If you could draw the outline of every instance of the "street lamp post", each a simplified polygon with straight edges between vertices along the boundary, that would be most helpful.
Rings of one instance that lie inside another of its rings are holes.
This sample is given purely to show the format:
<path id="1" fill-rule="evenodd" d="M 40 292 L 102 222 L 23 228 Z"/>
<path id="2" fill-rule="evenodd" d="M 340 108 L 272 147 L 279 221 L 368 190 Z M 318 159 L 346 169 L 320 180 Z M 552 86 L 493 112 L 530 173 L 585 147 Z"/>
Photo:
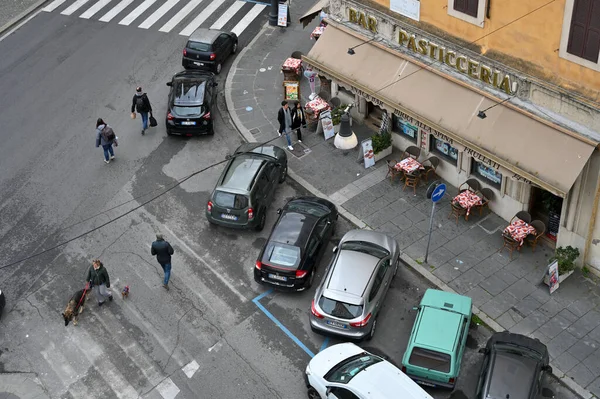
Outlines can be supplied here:
<path id="1" fill-rule="evenodd" d="M 277 26 L 278 24 L 278 16 L 279 0 L 271 0 L 271 10 L 269 14 L 269 25 L 273 26 Z"/>

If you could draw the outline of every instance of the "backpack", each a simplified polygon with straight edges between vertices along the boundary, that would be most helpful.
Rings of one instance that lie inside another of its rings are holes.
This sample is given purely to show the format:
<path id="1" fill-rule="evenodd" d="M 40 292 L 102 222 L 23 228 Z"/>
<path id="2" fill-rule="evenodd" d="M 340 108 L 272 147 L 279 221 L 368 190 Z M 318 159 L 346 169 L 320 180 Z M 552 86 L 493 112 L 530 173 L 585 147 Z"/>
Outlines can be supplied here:
<path id="1" fill-rule="evenodd" d="M 137 96 L 136 101 L 136 109 L 138 112 L 142 112 L 145 110 L 144 95 L 140 95 L 142 96 Z"/>
<path id="2" fill-rule="evenodd" d="M 105 125 L 101 132 L 101 135 L 104 140 L 104 141 L 109 142 L 115 140 L 116 136 L 112 128 L 107 125 Z"/>

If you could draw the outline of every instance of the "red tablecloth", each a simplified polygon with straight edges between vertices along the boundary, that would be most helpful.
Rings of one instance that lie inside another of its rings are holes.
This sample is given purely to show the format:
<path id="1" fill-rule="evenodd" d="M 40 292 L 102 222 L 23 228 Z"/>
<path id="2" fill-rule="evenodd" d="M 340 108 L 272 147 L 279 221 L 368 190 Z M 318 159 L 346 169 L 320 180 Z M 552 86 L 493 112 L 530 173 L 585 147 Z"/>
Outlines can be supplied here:
<path id="1" fill-rule="evenodd" d="M 330 105 L 325 101 L 321 98 L 317 96 L 313 100 L 306 103 L 305 105 L 305 109 L 311 109 L 315 115 L 316 117 L 322 111 L 329 109 L 330 109 Z"/>
<path id="2" fill-rule="evenodd" d="M 452 201 L 459 204 L 463 208 L 467 209 L 467 217 L 470 213 L 470 209 L 474 206 L 482 205 L 483 203 L 481 197 L 469 190 L 465 190 L 455 197 L 454 197 Z"/>
<path id="3" fill-rule="evenodd" d="M 410 157 L 408 157 L 397 163 L 395 167 L 398 170 L 403 170 L 408 173 L 412 173 L 418 169 L 424 169 L 424 168 L 419 162 L 414 159 Z"/>
<path id="4" fill-rule="evenodd" d="M 282 70 L 289 71 L 293 71 L 298 74 L 300 74 L 301 67 L 302 63 L 302 59 L 289 58 L 284 61 L 284 62 L 281 68 Z"/>
<path id="5" fill-rule="evenodd" d="M 536 234 L 536 229 L 519 218 L 505 228 L 504 233 L 510 235 L 513 239 L 517 241 L 522 245 L 525 238 L 530 234 Z"/>
<path id="6" fill-rule="evenodd" d="M 325 27 L 323 26 L 317 26 L 310 35 L 311 39 L 318 39 L 323 33 L 325 29 Z"/>

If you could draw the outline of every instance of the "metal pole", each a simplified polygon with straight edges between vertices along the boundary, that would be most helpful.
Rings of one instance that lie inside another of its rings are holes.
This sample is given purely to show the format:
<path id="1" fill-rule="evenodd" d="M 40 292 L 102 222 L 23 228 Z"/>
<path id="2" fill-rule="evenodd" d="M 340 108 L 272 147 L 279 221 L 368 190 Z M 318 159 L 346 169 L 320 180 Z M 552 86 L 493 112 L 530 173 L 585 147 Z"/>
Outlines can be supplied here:
<path id="1" fill-rule="evenodd" d="M 429 228 L 428 239 L 425 257 L 424 262 L 427 263 L 428 259 L 428 255 L 431 237 L 433 224 L 433 220 L 436 203 L 437 202 L 433 202 L 430 220 Z"/>
<path id="2" fill-rule="evenodd" d="M 271 9 L 269 15 L 269 25 L 273 26 L 277 26 L 278 24 L 278 16 L 279 0 L 271 0 Z"/>

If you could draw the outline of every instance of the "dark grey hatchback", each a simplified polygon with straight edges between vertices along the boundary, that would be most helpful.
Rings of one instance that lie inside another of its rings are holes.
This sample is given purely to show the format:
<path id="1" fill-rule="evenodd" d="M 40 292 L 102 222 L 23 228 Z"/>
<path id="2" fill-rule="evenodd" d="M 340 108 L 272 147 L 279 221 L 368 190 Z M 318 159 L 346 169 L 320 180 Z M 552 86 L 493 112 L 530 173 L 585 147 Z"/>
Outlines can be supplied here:
<path id="1" fill-rule="evenodd" d="M 238 46 L 238 39 L 235 33 L 203 28 L 198 28 L 189 38 L 186 46 L 183 51 L 182 66 L 187 69 L 189 68 L 206 69 L 210 70 L 217 74 L 221 73 L 222 65 L 230 54 L 235 54 Z"/>

